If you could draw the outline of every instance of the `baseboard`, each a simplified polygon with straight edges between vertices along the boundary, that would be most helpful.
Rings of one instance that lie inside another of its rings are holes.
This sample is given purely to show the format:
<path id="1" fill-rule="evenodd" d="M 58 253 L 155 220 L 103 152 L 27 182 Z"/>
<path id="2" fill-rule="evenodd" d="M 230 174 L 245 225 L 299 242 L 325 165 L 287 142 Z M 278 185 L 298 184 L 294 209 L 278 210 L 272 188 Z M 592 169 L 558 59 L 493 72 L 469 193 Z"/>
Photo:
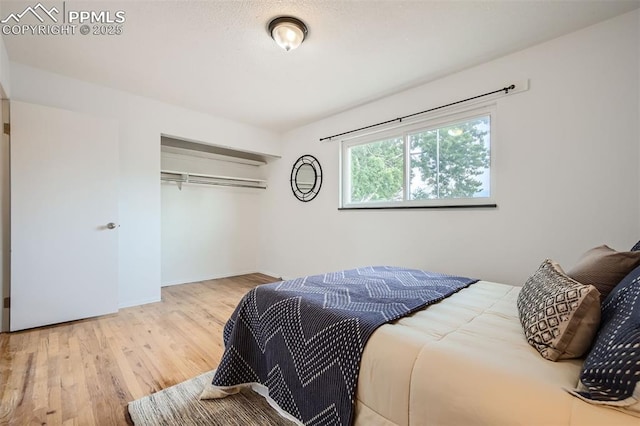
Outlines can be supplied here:
<path id="1" fill-rule="evenodd" d="M 265 275 L 278 279 L 284 279 L 281 275 L 273 272 L 272 271 L 258 270 L 259 271 L 255 271 L 255 273 L 259 273 Z"/>
<path id="2" fill-rule="evenodd" d="M 191 278 L 186 281 L 182 280 L 172 281 L 166 283 L 162 283 L 160 287 L 165 287 L 184 284 L 230 277 L 249 274 L 258 273 L 272 277 L 281 280 L 286 280 L 291 278 L 282 277 L 278 274 L 270 271 L 260 270 L 252 270 L 248 271 L 233 272 L 212 276 Z M 118 309 L 120 309 L 152 303 L 160 302 L 162 298 L 151 298 L 137 301 L 122 303 L 124 304 L 119 304 Z"/>
<path id="3" fill-rule="evenodd" d="M 235 276 L 251 274 L 257 272 L 254 270 L 246 270 L 244 271 L 236 271 L 219 274 L 213 275 L 193 277 L 184 279 L 165 282 L 161 283 L 161 287 L 165 287 L 169 286 L 185 284 L 203 281 L 212 280 L 231 277 Z"/>
<path id="4" fill-rule="evenodd" d="M 131 307 L 138 306 L 151 303 L 156 303 L 161 301 L 161 298 L 152 298 L 150 299 L 145 299 L 137 301 L 130 302 L 126 302 L 122 304 L 119 304 L 118 309 L 121 309 Z"/>

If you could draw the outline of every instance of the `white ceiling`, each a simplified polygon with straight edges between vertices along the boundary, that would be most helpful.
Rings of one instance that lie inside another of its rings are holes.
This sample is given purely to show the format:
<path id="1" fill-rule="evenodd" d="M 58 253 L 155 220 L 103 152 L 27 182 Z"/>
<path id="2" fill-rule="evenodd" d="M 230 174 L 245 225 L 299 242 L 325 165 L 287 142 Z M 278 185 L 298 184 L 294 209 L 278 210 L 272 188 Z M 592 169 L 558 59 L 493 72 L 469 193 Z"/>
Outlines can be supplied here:
<path id="1" fill-rule="evenodd" d="M 67 10 L 124 10 L 126 14 L 122 35 L 106 36 L 3 36 L 10 60 L 276 131 L 285 131 L 390 94 L 542 42 L 638 8 L 640 0 L 573 1 L 496 1 L 313 0 L 207 1 L 80 1 L 66 0 Z M 272 18 L 283 14 L 297 16 L 309 26 L 308 38 L 299 49 L 288 53 L 280 49 L 267 34 L 266 26 Z M 3 18 L 12 12 L 20 12 L 37 1 L 1 1 L 0 12 Z M 60 5 L 62 1 L 41 0 L 45 6 Z"/>

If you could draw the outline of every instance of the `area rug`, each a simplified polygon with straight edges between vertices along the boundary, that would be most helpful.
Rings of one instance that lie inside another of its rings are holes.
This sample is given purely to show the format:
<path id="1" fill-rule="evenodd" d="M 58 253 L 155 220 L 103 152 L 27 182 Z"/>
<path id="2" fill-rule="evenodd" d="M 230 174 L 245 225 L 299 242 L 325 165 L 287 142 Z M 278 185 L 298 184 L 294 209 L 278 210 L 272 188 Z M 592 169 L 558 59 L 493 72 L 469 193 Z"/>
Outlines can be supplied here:
<path id="1" fill-rule="evenodd" d="M 135 401 L 128 403 L 128 410 L 133 424 L 137 426 L 149 426 L 156 425 L 169 426 L 176 425 L 185 426 L 206 425 L 229 426 L 261 426 L 265 425 L 290 426 L 295 424 L 279 416 L 277 412 L 269 405 L 263 397 L 250 390 L 244 390 L 240 393 L 222 399 L 212 400 L 200 400 L 199 396 L 206 384 L 212 381 L 214 370 L 194 378 Z"/>

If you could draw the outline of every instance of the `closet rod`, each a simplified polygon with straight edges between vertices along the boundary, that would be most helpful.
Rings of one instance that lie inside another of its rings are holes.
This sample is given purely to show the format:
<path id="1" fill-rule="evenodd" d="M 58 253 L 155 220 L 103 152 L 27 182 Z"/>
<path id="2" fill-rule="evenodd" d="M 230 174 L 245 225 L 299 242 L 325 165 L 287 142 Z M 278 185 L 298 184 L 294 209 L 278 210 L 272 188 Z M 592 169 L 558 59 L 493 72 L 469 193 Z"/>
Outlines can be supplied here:
<path id="1" fill-rule="evenodd" d="M 266 189 L 266 186 L 262 186 L 230 182 L 210 182 L 194 180 L 186 179 L 187 180 L 176 178 L 164 178 L 164 177 L 160 180 L 168 182 L 175 182 L 180 184 L 185 183 L 198 184 L 220 186 L 236 187 L 247 188 Z"/>
<path id="2" fill-rule="evenodd" d="M 227 180 L 236 181 L 243 181 L 259 183 L 260 182 L 267 182 L 262 179 L 249 178 L 218 175 L 205 174 L 188 172 L 177 171 L 171 170 L 161 170 L 161 177 L 165 178 L 169 178 L 174 177 L 178 179 L 184 180 L 185 178 L 190 180 L 193 178 L 206 178 Z"/>

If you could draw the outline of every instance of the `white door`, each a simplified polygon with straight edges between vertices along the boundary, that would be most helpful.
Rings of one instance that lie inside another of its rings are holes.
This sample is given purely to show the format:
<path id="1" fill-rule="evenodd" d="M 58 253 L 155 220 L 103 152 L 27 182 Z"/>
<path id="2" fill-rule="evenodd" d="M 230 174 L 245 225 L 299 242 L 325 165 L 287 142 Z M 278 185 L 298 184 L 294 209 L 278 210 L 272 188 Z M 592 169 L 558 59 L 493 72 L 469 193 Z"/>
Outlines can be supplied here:
<path id="1" fill-rule="evenodd" d="M 118 132 L 115 122 L 69 111 L 11 101 L 11 295 L 10 330 L 13 331 L 117 312 L 117 270 L 118 154 L 117 150 Z"/>

